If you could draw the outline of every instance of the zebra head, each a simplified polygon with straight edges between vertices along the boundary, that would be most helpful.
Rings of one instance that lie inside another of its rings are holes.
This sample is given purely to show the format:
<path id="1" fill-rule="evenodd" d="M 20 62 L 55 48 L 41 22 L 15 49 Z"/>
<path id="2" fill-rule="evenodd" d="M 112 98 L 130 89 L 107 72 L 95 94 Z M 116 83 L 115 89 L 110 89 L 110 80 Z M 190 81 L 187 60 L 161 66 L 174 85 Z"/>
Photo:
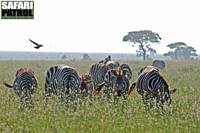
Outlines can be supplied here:
<path id="1" fill-rule="evenodd" d="M 117 69 L 119 70 L 112 71 L 113 75 L 114 75 L 112 79 L 112 85 L 114 93 L 115 93 L 119 96 L 120 96 L 128 92 L 129 82 L 129 81 L 126 75 L 124 75 L 123 71 L 121 69 Z"/>
<path id="2" fill-rule="evenodd" d="M 160 102 L 163 104 L 165 103 L 170 104 L 171 104 L 171 94 L 175 93 L 176 91 L 176 89 L 171 89 L 169 90 L 160 92 L 158 97 Z"/>

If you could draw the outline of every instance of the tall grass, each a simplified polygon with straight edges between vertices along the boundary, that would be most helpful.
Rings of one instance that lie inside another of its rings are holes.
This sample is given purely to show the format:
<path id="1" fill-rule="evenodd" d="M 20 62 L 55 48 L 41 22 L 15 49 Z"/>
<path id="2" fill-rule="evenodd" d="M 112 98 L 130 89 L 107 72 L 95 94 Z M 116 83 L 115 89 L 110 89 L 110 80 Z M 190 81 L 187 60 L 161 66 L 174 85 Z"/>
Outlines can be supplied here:
<path id="1" fill-rule="evenodd" d="M 0 61 L 0 132 L 60 132 L 58 133 L 67 132 L 84 132 L 82 133 L 89 132 L 93 133 L 96 132 L 100 132 L 104 133 L 107 132 L 111 133 L 122 132 L 151 132 L 155 133 L 160 132 L 187 132 L 199 132 L 200 128 L 200 62 L 190 61 L 181 61 L 177 62 L 175 61 L 167 62 L 167 68 L 161 71 L 161 72 L 171 88 L 176 88 L 177 92 L 172 97 L 172 104 L 165 113 L 161 113 L 154 109 L 147 111 L 145 109 L 140 96 L 135 90 L 127 100 L 127 109 L 124 114 L 121 111 L 121 106 L 115 107 L 112 102 L 105 102 L 104 100 L 96 98 L 92 101 L 82 101 L 82 104 L 78 105 L 76 110 L 61 103 L 57 97 L 53 96 L 49 99 L 48 104 L 45 103 L 43 95 L 44 89 L 44 82 L 46 71 L 49 67 L 58 64 L 65 64 L 76 68 L 80 73 L 87 73 L 90 67 L 93 62 L 73 61 L 6 61 Z M 22 108 L 18 98 L 14 93 L 12 89 L 9 89 L 3 86 L 2 82 L 5 81 L 12 83 L 15 77 L 14 77 L 17 67 L 31 67 L 35 72 L 39 85 L 36 92 L 35 97 L 40 100 L 34 102 L 34 108 Z M 150 62 L 138 62 L 126 62 L 131 66 L 134 75 L 131 81 L 134 81 L 137 77 L 137 73 L 142 66 L 150 64 Z"/>

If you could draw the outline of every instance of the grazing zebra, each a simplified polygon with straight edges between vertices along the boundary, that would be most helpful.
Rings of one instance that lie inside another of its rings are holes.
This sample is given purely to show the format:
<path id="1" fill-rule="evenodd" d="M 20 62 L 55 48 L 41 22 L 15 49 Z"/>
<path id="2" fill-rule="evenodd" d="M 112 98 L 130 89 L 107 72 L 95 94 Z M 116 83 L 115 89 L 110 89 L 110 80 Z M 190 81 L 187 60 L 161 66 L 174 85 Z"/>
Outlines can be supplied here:
<path id="1" fill-rule="evenodd" d="M 37 85 L 37 81 L 34 75 L 34 72 L 29 68 L 19 68 L 16 73 L 16 75 L 13 85 L 9 85 L 8 83 L 4 82 L 4 84 L 6 87 L 13 88 L 13 89 L 15 93 L 16 94 L 20 97 L 22 102 L 25 102 L 31 99 L 32 98 L 32 94 L 36 91 Z"/>
<path id="2" fill-rule="evenodd" d="M 110 90 L 111 89 L 109 89 L 111 85 L 111 81 L 113 77 L 112 72 L 111 74 L 111 70 L 117 69 L 119 67 L 119 63 L 117 62 L 112 61 L 108 61 L 105 65 L 105 63 L 97 63 L 92 65 L 90 69 L 89 74 L 91 77 L 93 83 L 93 87 L 95 91 L 101 84 L 105 83 L 105 85 L 107 88 L 105 93 L 109 94 L 108 93 L 110 92 L 106 92 Z"/>
<path id="3" fill-rule="evenodd" d="M 167 83 L 164 79 L 160 74 L 158 69 L 152 66 L 145 66 L 147 67 L 143 67 L 138 74 L 139 76 L 137 80 L 132 84 L 129 90 L 129 94 L 130 94 L 132 90 L 136 87 L 138 93 L 142 96 L 143 100 L 143 101 L 146 105 L 148 100 L 156 99 L 157 105 L 160 105 L 161 107 L 166 103 L 169 105 L 171 102 L 171 94 L 173 94 L 176 90 L 177 89 L 173 89 L 169 90 L 169 87 Z"/>
<path id="4" fill-rule="evenodd" d="M 124 71 L 119 68 L 118 69 L 112 70 L 109 71 L 109 72 L 111 76 L 109 83 L 108 83 L 105 81 L 96 88 L 95 87 L 94 92 L 95 96 L 97 93 L 98 95 L 101 90 L 103 86 L 105 86 L 111 88 L 110 92 L 109 93 L 113 94 L 114 98 L 114 102 L 116 106 L 117 105 L 119 97 L 122 97 L 123 102 L 122 107 L 122 111 L 124 111 L 124 109 L 126 102 L 129 86 L 129 80 L 127 76 L 128 75 L 123 75 L 124 73 L 122 72 Z"/>
<path id="5" fill-rule="evenodd" d="M 108 91 L 110 87 L 111 89 L 113 86 L 114 79 L 118 76 L 122 76 L 128 78 L 126 79 L 130 80 L 132 76 L 132 72 L 130 68 L 127 64 L 122 64 L 121 66 L 118 62 L 112 61 L 108 61 L 106 64 L 102 63 L 97 63 L 91 66 L 89 74 L 91 75 L 92 83 L 93 81 L 94 90 L 96 90 L 98 88 L 103 88 L 100 86 L 104 86 L 108 88 L 107 89 Z M 117 73 L 119 74 L 116 74 Z"/>
<path id="6" fill-rule="evenodd" d="M 164 61 L 162 60 L 155 60 L 152 62 L 152 66 L 156 67 L 160 69 L 164 69 L 165 67 L 166 66 Z"/>
<path id="7" fill-rule="evenodd" d="M 121 96 L 122 96 L 124 102 L 123 103 L 123 107 L 124 109 L 125 101 L 127 96 L 129 84 L 129 80 L 132 75 L 132 72 L 127 72 L 131 69 L 128 67 L 123 67 L 127 65 L 122 65 L 121 68 L 119 62 L 109 61 L 106 64 L 102 63 L 97 63 L 91 66 L 89 74 L 91 75 L 91 78 L 93 83 L 93 87 L 94 95 L 98 95 L 102 88 L 105 87 L 104 91 L 104 95 L 107 100 L 110 99 L 111 94 L 115 95 L 114 96 L 114 102 L 117 103 L 118 101 L 118 97 Z M 127 69 L 128 68 L 130 69 Z"/>
<path id="8" fill-rule="evenodd" d="M 79 77 L 79 75 L 77 71 L 73 68 L 65 65 L 58 65 L 56 66 L 50 67 L 48 71 L 47 72 L 45 84 L 45 94 L 46 96 L 50 96 L 50 94 L 54 94 L 62 97 L 60 98 L 62 98 L 65 96 L 72 96 L 69 98 L 77 98 L 79 94 L 83 92 L 86 88 L 88 83 L 90 83 L 89 80 L 91 81 L 90 76 L 84 75 L 81 77 Z"/>

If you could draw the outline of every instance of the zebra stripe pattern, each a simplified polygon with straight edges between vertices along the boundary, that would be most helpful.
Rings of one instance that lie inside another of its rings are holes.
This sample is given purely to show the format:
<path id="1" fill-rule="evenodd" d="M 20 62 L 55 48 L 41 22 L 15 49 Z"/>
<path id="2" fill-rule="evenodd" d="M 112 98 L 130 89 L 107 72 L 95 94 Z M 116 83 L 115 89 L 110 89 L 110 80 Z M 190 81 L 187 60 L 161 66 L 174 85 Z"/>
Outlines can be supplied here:
<path id="1" fill-rule="evenodd" d="M 13 88 L 13 89 L 16 95 L 17 94 L 21 99 L 22 100 L 26 100 L 31 98 L 32 97 L 31 95 L 36 91 L 37 85 L 37 81 L 34 75 L 34 72 L 29 68 L 21 68 L 19 69 L 18 69 L 16 73 L 16 77 L 13 83 L 13 86 L 9 85 L 6 83 L 3 84 L 7 86 L 8 87 Z"/>
<path id="2" fill-rule="evenodd" d="M 129 80 L 126 75 L 123 75 L 123 70 L 119 69 L 120 70 L 114 70 L 117 71 L 117 72 L 118 73 L 114 72 L 114 77 L 112 79 L 112 87 L 119 97 L 120 96 L 127 94 L 129 86 Z"/>
<path id="3" fill-rule="evenodd" d="M 122 64 L 121 63 L 120 68 L 123 72 L 123 75 L 126 75 L 129 80 L 132 78 L 132 70 L 130 68 L 128 64 Z"/>
<path id="4" fill-rule="evenodd" d="M 92 65 L 91 69 L 90 70 L 90 74 L 93 82 L 94 88 L 94 95 L 98 94 L 101 90 L 104 85 L 106 87 L 104 91 L 105 92 L 107 96 L 106 97 L 108 101 L 111 93 L 114 95 L 114 101 L 115 105 L 117 105 L 119 97 L 121 96 L 123 101 L 122 107 L 122 111 L 124 111 L 127 97 L 129 85 L 129 79 L 124 71 L 119 67 L 119 63 L 114 63 L 109 61 L 107 64 L 100 63 Z M 109 66 L 106 65 L 109 64 Z"/>
<path id="5" fill-rule="evenodd" d="M 97 86 L 104 82 L 105 76 L 108 70 L 108 68 L 102 63 L 99 63 L 92 65 L 89 72 L 89 75 L 91 75 L 91 80 L 92 78 L 94 88 L 95 88 L 99 87 Z M 107 78 L 109 78 L 108 76 Z"/>
<path id="6" fill-rule="evenodd" d="M 139 73 L 139 77 L 136 82 L 133 83 L 130 88 L 130 90 L 131 92 L 136 85 L 137 92 L 141 95 L 142 95 L 144 103 L 146 104 L 146 102 L 150 99 L 156 98 L 157 103 L 161 103 L 163 105 L 166 101 L 169 105 L 171 102 L 171 98 L 170 94 L 174 93 L 177 90 L 175 89 L 169 90 L 169 87 L 167 83 L 164 79 L 160 74 L 158 69 L 152 66 L 147 66 L 143 68 L 142 68 Z"/>
<path id="7" fill-rule="evenodd" d="M 50 68 L 47 72 L 46 80 L 45 85 L 45 92 L 46 94 L 50 94 L 52 93 L 56 95 L 65 95 L 71 93 L 79 93 L 81 81 L 80 82 L 80 78 L 76 70 L 75 69 L 65 65 L 60 65 L 58 66 L 54 66 Z"/>

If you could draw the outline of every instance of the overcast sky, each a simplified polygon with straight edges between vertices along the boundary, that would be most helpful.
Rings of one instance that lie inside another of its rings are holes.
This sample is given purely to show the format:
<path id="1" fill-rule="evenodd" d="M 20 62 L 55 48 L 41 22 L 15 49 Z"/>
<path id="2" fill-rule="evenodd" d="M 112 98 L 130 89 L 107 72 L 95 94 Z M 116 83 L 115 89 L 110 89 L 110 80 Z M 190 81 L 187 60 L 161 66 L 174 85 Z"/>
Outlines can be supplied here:
<path id="1" fill-rule="evenodd" d="M 166 45 L 173 42 L 182 41 L 195 48 L 200 54 L 200 47 L 198 46 L 200 43 L 200 21 L 199 14 L 200 10 L 199 5 L 199 0 L 123 0 L 59 0 L 55 1 L 45 0 L 35 0 L 35 16 L 34 20 L 0 20 L 0 50 L 19 51 L 47 51 L 79 52 L 92 52 L 135 53 L 135 49 L 128 43 L 122 41 L 123 36 L 127 34 L 128 31 L 149 30 L 159 33 L 162 39 L 160 44 L 153 44 L 157 50 L 158 53 L 163 53 L 169 50 Z M 45 45 L 45 47 L 38 50 L 33 49 L 31 43 L 29 42 L 29 38 L 37 42 Z"/>

